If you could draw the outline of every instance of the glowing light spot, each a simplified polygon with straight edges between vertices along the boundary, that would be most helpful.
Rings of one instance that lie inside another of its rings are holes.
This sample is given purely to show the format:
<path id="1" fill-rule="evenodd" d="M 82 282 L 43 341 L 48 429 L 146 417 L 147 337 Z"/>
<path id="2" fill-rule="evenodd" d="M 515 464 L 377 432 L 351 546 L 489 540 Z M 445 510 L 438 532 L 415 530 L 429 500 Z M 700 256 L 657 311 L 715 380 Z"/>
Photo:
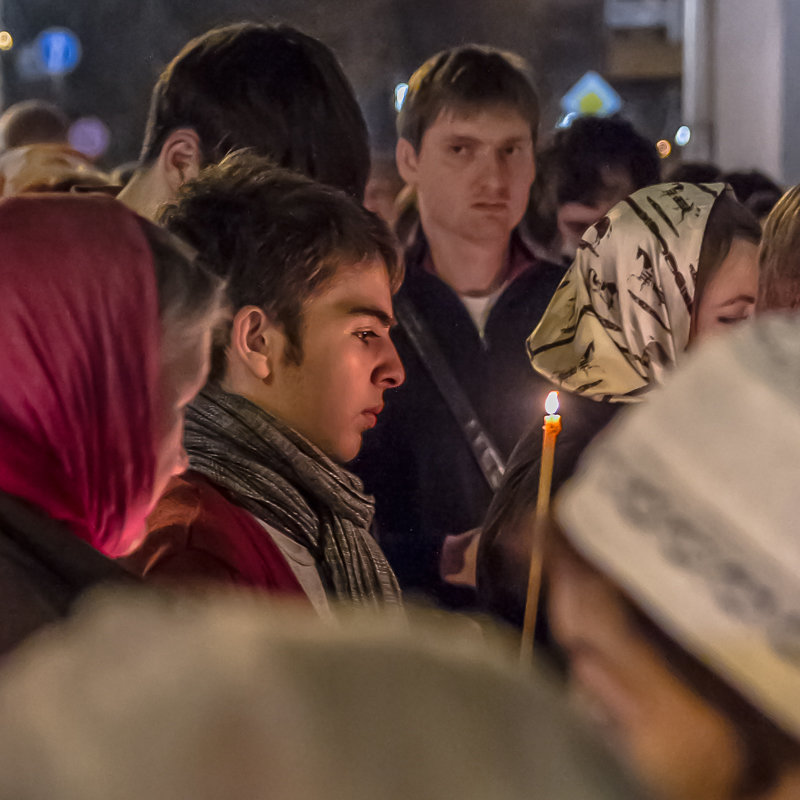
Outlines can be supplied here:
<path id="1" fill-rule="evenodd" d="M 668 140 L 662 139 L 657 142 L 656 147 L 660 157 L 663 159 L 667 158 L 672 152 L 672 146 Z"/>
<path id="2" fill-rule="evenodd" d="M 564 129 L 569 128 L 575 119 L 579 116 L 577 112 L 570 112 L 563 115 L 559 120 L 555 126 L 560 129 Z"/>
<path id="3" fill-rule="evenodd" d="M 408 90 L 408 84 L 404 83 L 400 83 L 395 87 L 394 94 L 394 101 L 395 107 L 398 112 L 402 109 Z"/>
<path id="4" fill-rule="evenodd" d="M 2 30 L 4 31 L 0 31 L 0 50 L 7 51 L 11 49 L 14 45 L 14 41 L 12 35 L 8 31 Z"/>
<path id="5" fill-rule="evenodd" d="M 548 415 L 552 415 L 556 414 L 559 408 L 559 399 L 557 391 L 551 391 L 547 396 L 545 403 L 545 409 Z"/>
<path id="6" fill-rule="evenodd" d="M 675 135 L 675 142 L 678 146 L 682 147 L 686 146 L 689 142 L 691 138 L 691 131 L 688 126 L 684 125 L 679 128 Z"/>

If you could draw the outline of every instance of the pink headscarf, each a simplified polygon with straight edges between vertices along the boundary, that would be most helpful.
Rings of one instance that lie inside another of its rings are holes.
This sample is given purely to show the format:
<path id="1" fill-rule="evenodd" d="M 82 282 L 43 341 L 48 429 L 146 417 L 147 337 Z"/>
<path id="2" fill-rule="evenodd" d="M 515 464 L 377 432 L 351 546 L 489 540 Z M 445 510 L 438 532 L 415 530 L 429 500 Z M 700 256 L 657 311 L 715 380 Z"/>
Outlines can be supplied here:
<path id="1" fill-rule="evenodd" d="M 157 288 L 152 254 L 136 215 L 114 200 L 98 196 L 40 195 L 0 201 L 0 490 L 26 500 L 67 525 L 79 537 L 111 557 L 126 553 L 138 538 L 151 504 L 156 460 L 156 426 L 158 410 L 160 325 Z"/>

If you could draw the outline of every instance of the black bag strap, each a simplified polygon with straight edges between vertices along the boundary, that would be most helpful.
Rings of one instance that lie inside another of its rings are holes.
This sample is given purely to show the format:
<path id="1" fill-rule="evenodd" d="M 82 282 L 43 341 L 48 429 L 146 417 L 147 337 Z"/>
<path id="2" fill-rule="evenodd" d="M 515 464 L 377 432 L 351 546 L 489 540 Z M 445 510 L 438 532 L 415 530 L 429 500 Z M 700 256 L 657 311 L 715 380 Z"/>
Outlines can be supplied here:
<path id="1" fill-rule="evenodd" d="M 398 321 L 458 424 L 483 475 L 492 491 L 497 491 L 505 471 L 505 463 L 497 448 L 479 420 L 475 411 L 463 388 L 453 373 L 438 345 L 417 310 L 407 296 L 399 295 L 394 298 L 394 308 Z"/>

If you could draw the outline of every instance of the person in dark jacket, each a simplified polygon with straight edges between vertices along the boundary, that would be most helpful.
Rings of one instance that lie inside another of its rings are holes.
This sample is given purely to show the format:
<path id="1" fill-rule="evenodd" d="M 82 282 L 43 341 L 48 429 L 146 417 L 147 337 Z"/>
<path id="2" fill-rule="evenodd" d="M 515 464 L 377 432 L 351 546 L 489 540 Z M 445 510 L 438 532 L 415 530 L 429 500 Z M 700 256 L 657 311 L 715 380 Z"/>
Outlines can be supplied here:
<path id="1" fill-rule="evenodd" d="M 207 373 L 211 331 L 221 302 L 220 281 L 195 263 L 183 245 L 110 198 L 44 195 L 10 199 L 0 203 L 0 234 L 4 250 L 0 271 L 0 391 L 0 652 L 8 650 L 41 625 L 66 615 L 82 592 L 100 582 L 134 580 L 109 557 L 125 554 L 141 540 L 146 515 L 171 476 L 185 467 L 181 440 L 184 406 L 202 384 Z"/>
<path id="2" fill-rule="evenodd" d="M 520 57 L 472 44 L 436 54 L 415 72 L 397 122 L 399 138 L 396 155 L 399 173 L 416 194 L 420 222 L 415 240 L 406 251 L 406 278 L 396 303 L 399 326 L 394 339 L 408 375 L 405 384 L 390 399 L 376 429 L 365 437 L 365 451 L 354 467 L 376 499 L 377 534 L 404 587 L 453 606 L 470 601 L 472 591 L 447 583 L 465 562 L 463 550 L 475 537 L 491 498 L 495 478 L 541 399 L 545 383 L 529 368 L 523 342 L 538 321 L 562 275 L 563 268 L 537 260 L 516 230 L 525 210 L 535 171 L 534 151 L 539 117 L 538 99 Z M 471 408 L 466 426 L 456 420 L 451 405 L 462 394 Z M 436 386 L 445 371 L 431 360 L 437 350 L 459 389 Z M 409 332 L 422 325 L 429 341 L 416 345 Z M 480 455 L 466 440 L 479 437 Z"/>
<path id="3" fill-rule="evenodd" d="M 550 387 L 561 391 L 563 429 L 557 442 L 553 478 L 553 493 L 571 475 L 584 448 L 622 408 L 642 401 L 650 390 L 662 384 L 675 365 L 681 363 L 691 342 L 715 334 L 749 317 L 754 311 L 758 285 L 757 251 L 761 233 L 758 223 L 722 184 L 677 184 L 660 184 L 634 192 L 584 235 L 576 258 L 527 345 L 533 368 L 548 380 Z M 532 512 L 536 504 L 542 441 L 540 407 L 537 420 L 517 446 L 501 486 L 488 513 L 478 555 L 478 588 L 481 606 L 516 625 L 522 625 L 532 539 Z"/>

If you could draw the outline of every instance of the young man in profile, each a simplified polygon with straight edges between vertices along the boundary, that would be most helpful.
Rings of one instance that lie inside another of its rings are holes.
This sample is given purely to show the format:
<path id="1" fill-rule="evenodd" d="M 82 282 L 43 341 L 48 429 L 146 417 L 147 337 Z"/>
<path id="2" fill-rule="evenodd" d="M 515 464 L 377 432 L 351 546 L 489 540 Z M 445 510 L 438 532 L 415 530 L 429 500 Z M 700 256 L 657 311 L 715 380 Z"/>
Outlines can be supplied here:
<path id="1" fill-rule="evenodd" d="M 388 332 L 393 322 L 392 294 L 402 278 L 392 238 L 384 223 L 344 194 L 270 165 L 268 160 L 243 153 L 226 158 L 183 189 L 178 203 L 168 210 L 163 224 L 193 245 L 211 266 L 226 277 L 233 320 L 215 344 L 209 383 L 187 410 L 185 441 L 191 470 L 173 482 L 149 521 L 149 537 L 127 562 L 147 578 L 233 582 L 272 591 L 305 594 L 322 614 L 331 599 L 360 603 L 399 603 L 401 594 L 392 570 L 370 533 L 374 507 L 358 479 L 341 465 L 357 456 L 363 432 L 374 426 L 384 404 L 383 392 L 402 383 L 405 374 Z"/>
<path id="2" fill-rule="evenodd" d="M 403 179 L 417 194 L 420 229 L 406 253 L 406 279 L 396 301 L 399 327 L 395 340 L 408 375 L 405 385 L 392 396 L 376 430 L 366 437 L 365 452 L 355 467 L 375 496 L 378 537 L 405 587 L 419 590 L 458 604 L 470 593 L 452 590 L 441 578 L 464 567 L 463 548 L 474 541 L 507 456 L 535 414 L 543 414 L 544 385 L 531 369 L 524 347 L 564 272 L 559 266 L 537 261 L 515 230 L 525 211 L 535 171 L 535 145 L 539 114 L 538 99 L 519 56 L 469 44 L 432 57 L 414 73 L 398 120 L 397 167 Z M 468 410 L 458 418 L 453 407 L 454 400 Z M 440 381 L 445 370 L 451 374 L 449 385 Z"/>
<path id="3" fill-rule="evenodd" d="M 341 189 L 361 200 L 363 196 L 370 165 L 367 128 L 352 88 L 332 52 L 321 42 L 287 25 L 265 25 L 248 22 L 216 28 L 188 42 L 161 74 L 153 91 L 139 167 L 118 198 L 141 215 L 155 219 L 162 204 L 173 200 L 182 183 L 197 176 L 202 166 L 218 163 L 229 152 L 245 148 L 321 182 Z"/>

